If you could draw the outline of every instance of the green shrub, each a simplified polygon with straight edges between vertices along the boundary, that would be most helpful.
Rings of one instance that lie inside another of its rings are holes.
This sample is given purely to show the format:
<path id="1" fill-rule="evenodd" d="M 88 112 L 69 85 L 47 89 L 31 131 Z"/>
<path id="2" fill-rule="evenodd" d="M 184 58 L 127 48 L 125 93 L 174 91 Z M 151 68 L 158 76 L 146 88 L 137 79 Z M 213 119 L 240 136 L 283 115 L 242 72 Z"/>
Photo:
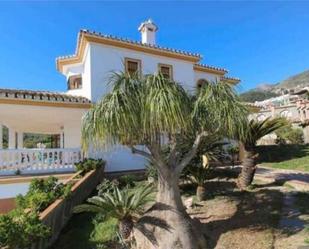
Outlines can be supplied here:
<path id="1" fill-rule="evenodd" d="M 294 128 L 290 125 L 279 129 L 276 133 L 277 137 L 277 143 L 282 144 L 288 143 L 295 144 L 303 144 L 304 142 L 304 137 L 303 132 L 301 128 Z"/>
<path id="2" fill-rule="evenodd" d="M 58 183 L 58 179 L 54 177 L 50 177 L 46 179 L 33 179 L 30 184 L 29 190 L 25 196 L 19 195 L 16 198 L 16 205 L 18 209 L 29 209 L 33 211 L 38 212 L 42 211 L 58 198 L 64 198 L 68 197 L 71 192 L 71 184 L 64 185 L 63 183 Z"/>
<path id="3" fill-rule="evenodd" d="M 26 213 L 23 209 L 17 209 L 12 211 L 8 214 L 0 215 L 0 247 L 4 247 L 7 246 L 12 249 L 19 248 L 21 249 L 30 247 L 32 243 L 40 239 L 48 237 L 50 234 L 50 229 L 40 221 L 37 213 L 33 212 Z"/>
<path id="4" fill-rule="evenodd" d="M 151 177 L 155 179 L 156 181 L 158 178 L 158 171 L 155 166 L 151 163 L 149 163 L 146 167 L 146 174 L 148 178 Z"/>
<path id="5" fill-rule="evenodd" d="M 118 182 L 119 180 L 119 187 L 121 188 L 125 187 L 129 187 L 130 188 L 135 187 L 135 182 L 137 181 L 137 177 L 135 175 L 129 174 L 128 175 L 124 175 L 120 177 L 119 176 Z"/>
<path id="6" fill-rule="evenodd" d="M 92 170 L 99 169 L 97 168 L 104 167 L 106 162 L 104 160 L 100 159 L 97 159 L 87 158 L 82 161 L 78 163 L 75 164 L 76 169 L 79 171 L 81 171 L 82 174 L 84 174 Z"/>
<path id="7" fill-rule="evenodd" d="M 112 181 L 108 179 L 104 179 L 97 187 L 99 197 L 100 196 L 108 192 L 112 191 L 115 187 L 119 186 L 119 184 L 118 180 L 112 180 Z"/>

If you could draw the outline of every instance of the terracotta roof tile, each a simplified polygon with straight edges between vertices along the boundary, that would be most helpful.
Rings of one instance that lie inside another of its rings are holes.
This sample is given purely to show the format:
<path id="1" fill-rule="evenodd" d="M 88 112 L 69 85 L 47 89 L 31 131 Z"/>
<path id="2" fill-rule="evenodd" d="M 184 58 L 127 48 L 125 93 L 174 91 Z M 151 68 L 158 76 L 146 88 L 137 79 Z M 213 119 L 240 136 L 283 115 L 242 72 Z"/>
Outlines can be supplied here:
<path id="1" fill-rule="evenodd" d="M 203 58 L 200 54 L 196 53 L 189 52 L 177 49 L 170 48 L 157 45 L 145 44 L 139 41 L 136 41 L 125 38 L 121 38 L 116 36 L 103 34 L 99 32 L 87 30 L 88 29 L 84 29 L 80 31 L 78 35 L 78 42 L 75 53 L 74 55 L 70 55 L 57 57 L 57 59 L 66 59 L 71 58 L 76 56 L 78 52 L 80 41 L 81 43 L 81 36 L 84 34 L 90 35 L 94 36 L 123 42 L 131 44 L 138 45 L 143 47 L 147 47 L 159 50 L 163 50 L 163 51 L 175 53 L 183 55 L 195 57 L 199 59 Z"/>
<path id="2" fill-rule="evenodd" d="M 92 102 L 88 99 L 84 97 L 79 96 L 75 96 L 63 93 L 47 91 L 36 91 L 30 90 L 8 89 L 0 89 L 0 99 L 23 99 L 27 100 L 44 101 L 53 102 L 74 103 L 79 103 L 79 104 L 83 103 L 88 104 Z"/>
<path id="3" fill-rule="evenodd" d="M 196 65 L 196 66 L 205 68 L 218 71 L 221 71 L 225 73 L 228 73 L 228 70 L 223 68 L 212 66 L 206 64 L 198 63 L 194 65 Z"/>
<path id="4" fill-rule="evenodd" d="M 239 82 L 241 81 L 239 78 L 231 77 L 224 76 L 220 79 L 230 81 L 234 81 L 238 83 Z"/>

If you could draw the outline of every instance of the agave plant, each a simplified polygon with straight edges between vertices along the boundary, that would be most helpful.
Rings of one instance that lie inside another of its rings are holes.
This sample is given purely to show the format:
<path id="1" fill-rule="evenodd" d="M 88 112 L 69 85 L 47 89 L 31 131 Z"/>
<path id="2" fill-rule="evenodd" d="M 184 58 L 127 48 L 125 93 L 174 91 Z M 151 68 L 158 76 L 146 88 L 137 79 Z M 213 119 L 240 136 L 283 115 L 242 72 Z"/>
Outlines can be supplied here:
<path id="1" fill-rule="evenodd" d="M 286 126 L 287 122 L 285 118 L 267 118 L 266 120 L 260 121 L 252 119 L 248 125 L 247 133 L 243 136 L 239 137 L 244 149 L 244 156 L 242 166 L 242 170 L 238 178 L 237 184 L 240 189 L 244 189 L 250 185 L 253 181 L 256 169 L 256 160 L 258 156 L 256 149 L 256 144 L 258 140 L 265 136 L 274 132 L 280 128 Z"/>
<path id="2" fill-rule="evenodd" d="M 125 188 L 120 190 L 117 186 L 114 186 L 112 191 L 107 192 L 97 196 L 92 197 L 87 200 L 88 203 L 77 206 L 74 210 L 75 213 L 88 212 L 92 212 L 100 214 L 104 218 L 113 218 L 117 219 L 118 223 L 119 233 L 122 238 L 127 239 L 130 235 L 134 226 L 134 222 L 138 219 L 139 215 L 143 213 L 145 205 L 152 200 L 151 195 L 153 192 L 153 187 L 150 185 L 140 186 L 138 189 L 131 189 Z"/>

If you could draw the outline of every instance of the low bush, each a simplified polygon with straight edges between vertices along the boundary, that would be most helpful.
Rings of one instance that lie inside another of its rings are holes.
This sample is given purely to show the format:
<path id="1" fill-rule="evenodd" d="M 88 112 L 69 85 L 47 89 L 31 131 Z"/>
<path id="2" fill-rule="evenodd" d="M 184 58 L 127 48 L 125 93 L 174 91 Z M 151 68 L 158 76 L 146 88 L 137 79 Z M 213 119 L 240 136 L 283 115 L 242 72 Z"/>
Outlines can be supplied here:
<path id="1" fill-rule="evenodd" d="M 134 175 L 130 174 L 126 175 L 124 175 L 120 177 L 119 176 L 118 182 L 119 180 L 119 186 L 120 188 L 127 187 L 131 188 L 135 187 L 137 179 L 138 178 Z"/>
<path id="2" fill-rule="evenodd" d="M 90 171 L 93 170 L 97 169 L 101 167 L 104 167 L 106 163 L 104 160 L 100 159 L 97 159 L 87 158 L 82 161 L 78 163 L 75 164 L 76 169 L 79 171 L 81 171 L 81 174 L 85 174 Z"/>
<path id="3" fill-rule="evenodd" d="M 36 212 L 26 212 L 22 209 L 16 209 L 5 215 L 0 215 L 0 247 L 4 247 L 7 246 L 11 249 L 18 249 L 29 248 L 32 243 L 40 239 L 48 237 L 50 234 L 50 229 L 45 225 L 41 222 Z"/>
<path id="4" fill-rule="evenodd" d="M 277 143 L 280 144 L 287 144 L 285 143 L 292 144 L 303 144 L 304 142 L 304 137 L 303 132 L 301 128 L 294 128 L 290 125 L 291 126 L 286 126 L 282 128 L 281 128 L 276 132 L 277 138 Z"/>
<path id="5" fill-rule="evenodd" d="M 25 196 L 19 195 L 16 198 L 16 204 L 18 209 L 30 209 L 31 211 L 40 212 L 45 209 L 58 198 L 64 198 L 69 196 L 71 192 L 71 184 L 64 185 L 63 183 L 58 183 L 58 179 L 54 177 L 50 177 L 46 179 L 33 179 L 30 184 L 29 190 Z"/>
<path id="6" fill-rule="evenodd" d="M 108 179 L 105 178 L 97 187 L 99 197 L 100 196 L 113 190 L 114 188 L 119 186 L 119 184 L 118 180 L 112 180 L 112 181 Z"/>
<path id="7" fill-rule="evenodd" d="M 67 184 L 59 183 L 57 178 L 53 177 L 50 177 L 46 179 L 33 179 L 30 184 L 29 189 L 26 195 L 18 195 L 16 198 L 16 208 L 7 214 L 3 215 L 0 215 L 0 247 L 8 246 L 11 249 L 19 248 L 18 249 L 30 248 L 31 244 L 40 239 L 48 237 L 50 234 L 50 228 L 42 223 L 42 222 L 39 218 L 39 214 L 58 198 L 65 198 L 70 196 L 72 184 Z"/>

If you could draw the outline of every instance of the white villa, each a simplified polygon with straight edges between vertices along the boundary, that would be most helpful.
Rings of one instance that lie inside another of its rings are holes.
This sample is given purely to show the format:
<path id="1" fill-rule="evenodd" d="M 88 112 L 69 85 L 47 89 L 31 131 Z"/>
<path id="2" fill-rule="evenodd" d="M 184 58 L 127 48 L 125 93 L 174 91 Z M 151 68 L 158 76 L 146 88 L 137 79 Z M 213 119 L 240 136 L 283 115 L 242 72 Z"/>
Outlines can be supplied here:
<path id="1" fill-rule="evenodd" d="M 166 76 L 181 83 L 188 91 L 192 91 L 197 87 L 208 81 L 225 81 L 236 85 L 240 80 L 236 78 L 227 77 L 227 70 L 199 63 L 202 58 L 199 54 L 163 47 L 156 44 L 156 35 L 158 28 L 150 19 L 148 21 L 142 23 L 138 29 L 141 33 L 141 41 L 134 41 L 103 34 L 86 30 L 81 30 L 78 35 L 75 54 L 57 58 L 56 63 L 57 70 L 65 76 L 68 90 L 64 93 L 40 91 L 5 89 L 0 89 L 0 172 L 11 173 L 20 169 L 21 173 L 35 171 L 51 171 L 72 170 L 74 162 L 81 160 L 83 156 L 81 152 L 81 120 L 84 113 L 105 94 L 110 90 L 110 86 L 106 83 L 112 71 L 124 71 L 133 72 L 138 71 L 144 74 L 160 72 Z M 115 171 L 140 169 L 144 167 L 144 160 L 137 155 L 133 155 L 130 150 L 119 146 L 103 153 L 89 153 L 90 156 L 103 156 L 107 163 L 107 171 Z M 24 133 L 51 134 L 56 135 L 57 141 L 55 148 L 48 149 L 44 148 L 24 148 Z M 9 131 L 7 148 L 3 148 L 3 127 L 7 127 Z"/>

